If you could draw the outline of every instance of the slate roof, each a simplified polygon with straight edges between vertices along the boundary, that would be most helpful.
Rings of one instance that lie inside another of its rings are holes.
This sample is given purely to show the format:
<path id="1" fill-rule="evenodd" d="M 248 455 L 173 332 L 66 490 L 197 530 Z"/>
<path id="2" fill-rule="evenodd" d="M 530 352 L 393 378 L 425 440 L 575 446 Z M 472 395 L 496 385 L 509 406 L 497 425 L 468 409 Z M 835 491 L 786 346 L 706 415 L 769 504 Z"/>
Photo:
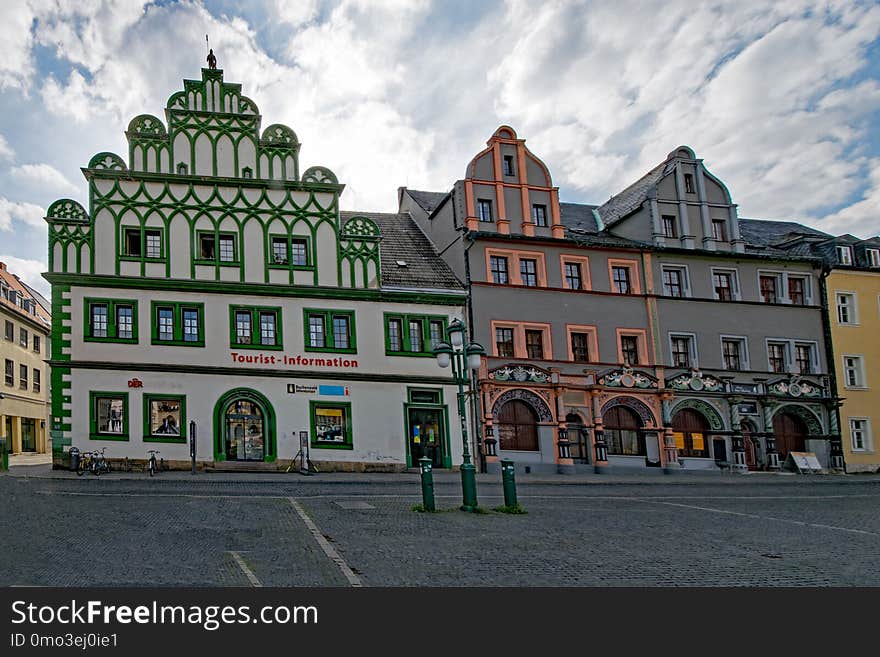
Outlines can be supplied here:
<path id="1" fill-rule="evenodd" d="M 422 289 L 438 289 L 454 291 L 460 291 L 465 288 L 446 263 L 438 254 L 434 246 L 409 214 L 361 212 L 343 212 L 339 215 L 342 223 L 355 216 L 367 217 L 376 223 L 381 233 L 380 258 L 383 287 L 392 287 Z M 405 262 L 407 266 L 398 266 L 397 261 Z"/>
<path id="2" fill-rule="evenodd" d="M 566 228 L 589 233 L 598 233 L 598 228 L 593 211 L 599 207 L 594 205 L 571 203 L 564 203 L 560 202 L 560 218 L 561 222 Z"/>
<path id="3" fill-rule="evenodd" d="M 598 207 L 598 211 L 605 225 L 609 227 L 639 208 L 648 197 L 650 192 L 660 180 L 667 171 L 667 166 L 671 166 L 671 161 L 667 159 L 660 163 L 639 179 L 619 193 L 613 196 L 605 203 Z"/>
<path id="4" fill-rule="evenodd" d="M 416 202 L 419 206 L 429 214 L 433 212 L 443 201 L 449 194 L 447 191 L 442 193 L 407 189 L 407 192 Z"/>

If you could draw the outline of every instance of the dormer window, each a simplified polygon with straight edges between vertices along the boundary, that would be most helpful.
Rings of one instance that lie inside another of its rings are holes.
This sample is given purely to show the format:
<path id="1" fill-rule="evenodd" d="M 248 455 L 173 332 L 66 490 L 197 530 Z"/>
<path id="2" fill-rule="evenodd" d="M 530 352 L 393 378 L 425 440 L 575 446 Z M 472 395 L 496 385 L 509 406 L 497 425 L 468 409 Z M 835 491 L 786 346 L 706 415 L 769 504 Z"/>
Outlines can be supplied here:
<path id="1" fill-rule="evenodd" d="M 712 219 L 712 236 L 715 241 L 720 241 L 722 242 L 727 241 L 726 224 L 725 220 L 719 219 Z"/>
<path id="2" fill-rule="evenodd" d="M 694 187 L 693 174 L 684 174 L 685 192 L 691 194 L 695 193 Z"/>
<path id="3" fill-rule="evenodd" d="M 513 156 L 505 155 L 503 158 L 503 174 L 506 176 L 514 176 L 515 174 Z"/>
<path id="4" fill-rule="evenodd" d="M 538 204 L 534 204 L 532 208 L 532 217 L 533 221 L 537 227 L 548 227 L 547 214 L 547 209 L 546 205 Z"/>
<path id="5" fill-rule="evenodd" d="M 478 207 L 478 216 L 480 222 L 493 222 L 492 209 L 492 200 L 480 199 L 477 201 Z"/>
<path id="6" fill-rule="evenodd" d="M 245 179 L 252 179 L 253 177 L 253 170 L 249 167 L 244 167 L 242 171 L 242 177 Z"/>
<path id="7" fill-rule="evenodd" d="M 837 257 L 839 264 L 844 265 L 852 265 L 852 250 L 850 246 L 837 246 L 836 249 L 837 253 Z"/>
<path id="8" fill-rule="evenodd" d="M 663 235 L 668 238 L 677 238 L 677 226 L 676 217 L 673 215 L 663 215 L 662 218 Z"/>
<path id="9" fill-rule="evenodd" d="M 178 163 L 177 168 L 177 174 L 180 175 L 187 175 L 188 173 L 188 168 L 186 164 L 181 162 L 182 163 Z"/>
<path id="10" fill-rule="evenodd" d="M 867 248 L 866 251 L 866 257 L 867 263 L 869 267 L 880 267 L 880 249 L 872 248 Z"/>

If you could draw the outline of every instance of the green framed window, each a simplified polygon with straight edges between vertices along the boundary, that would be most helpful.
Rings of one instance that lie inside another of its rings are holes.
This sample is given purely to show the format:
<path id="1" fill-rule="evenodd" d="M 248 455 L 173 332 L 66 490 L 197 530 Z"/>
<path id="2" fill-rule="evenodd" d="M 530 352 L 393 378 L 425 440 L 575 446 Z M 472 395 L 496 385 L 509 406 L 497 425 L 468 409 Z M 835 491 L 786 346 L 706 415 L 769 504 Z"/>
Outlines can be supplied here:
<path id="1" fill-rule="evenodd" d="M 125 441 L 129 440 L 129 412 L 128 393 L 90 391 L 90 440 L 114 440 Z"/>
<path id="2" fill-rule="evenodd" d="M 448 319 L 444 316 L 399 314 L 385 313 L 384 317 L 385 329 L 386 355 L 425 356 L 433 357 L 433 350 L 435 346 L 445 339 Z"/>
<path id="3" fill-rule="evenodd" d="M 351 422 L 351 402 L 332 402 L 310 401 L 311 447 L 316 448 L 343 449 L 353 450 Z"/>
<path id="4" fill-rule="evenodd" d="M 408 402 L 412 404 L 422 404 L 441 405 L 443 402 L 443 388 L 419 388 L 407 387 L 407 394 Z"/>
<path id="5" fill-rule="evenodd" d="M 238 233 L 227 231 L 210 231 L 198 230 L 196 234 L 194 260 L 196 264 L 204 264 L 226 266 L 240 266 L 240 248 Z"/>
<path id="6" fill-rule="evenodd" d="M 138 300 L 98 298 L 84 298 L 84 340 L 88 342 L 108 342 L 134 344 L 138 343 Z"/>
<path id="7" fill-rule="evenodd" d="M 355 321 L 355 311 L 312 309 L 306 308 L 304 312 L 304 338 L 305 352 L 357 353 Z"/>
<path id="8" fill-rule="evenodd" d="M 165 228 L 154 226 L 121 226 L 120 259 L 127 260 L 153 262 L 165 262 L 167 258 L 165 239 Z"/>
<path id="9" fill-rule="evenodd" d="M 187 439 L 186 408 L 186 396 L 175 395 L 143 394 L 143 438 L 144 442 L 186 443 Z"/>
<path id="10" fill-rule="evenodd" d="M 202 303 L 151 301 L 151 326 L 152 344 L 157 345 L 189 346 L 200 347 L 205 346 L 204 307 Z"/>
<path id="11" fill-rule="evenodd" d="M 311 241 L 310 237 L 299 235 L 270 234 L 267 251 L 267 263 L 270 268 L 306 270 L 311 270 L 315 269 Z"/>
<path id="12" fill-rule="evenodd" d="M 230 306 L 230 347 L 275 350 L 283 349 L 282 336 L 282 312 L 280 307 Z"/>

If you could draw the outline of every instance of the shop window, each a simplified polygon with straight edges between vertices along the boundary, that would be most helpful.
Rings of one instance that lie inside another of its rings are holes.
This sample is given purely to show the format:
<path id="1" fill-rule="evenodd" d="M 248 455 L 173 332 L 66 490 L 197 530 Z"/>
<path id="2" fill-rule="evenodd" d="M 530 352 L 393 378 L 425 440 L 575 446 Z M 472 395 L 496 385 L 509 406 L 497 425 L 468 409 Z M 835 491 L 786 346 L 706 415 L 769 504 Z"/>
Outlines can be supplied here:
<path id="1" fill-rule="evenodd" d="M 537 415 L 530 405 L 520 400 L 509 400 L 501 408 L 494 424 L 501 450 L 528 451 L 539 451 Z"/>
<path id="2" fill-rule="evenodd" d="M 311 446 L 317 448 L 353 449 L 351 407 L 351 403 L 329 403 L 310 401 L 311 435 L 312 439 Z"/>
<path id="3" fill-rule="evenodd" d="M 304 309 L 304 336 L 305 350 L 311 352 L 348 353 L 357 353 L 354 311 L 341 310 L 335 311 L 320 309 Z"/>
<path id="4" fill-rule="evenodd" d="M 196 264 L 240 265 L 237 233 L 231 232 L 197 231 L 197 247 Z"/>
<path id="5" fill-rule="evenodd" d="M 433 357 L 433 349 L 441 342 L 445 340 L 447 324 L 447 318 L 439 316 L 411 315 L 398 315 L 386 313 L 384 317 L 385 329 L 386 355 L 428 356 Z"/>
<path id="6" fill-rule="evenodd" d="M 645 437 L 641 420 L 635 412 L 624 406 L 615 406 L 606 411 L 603 415 L 603 424 L 604 436 L 608 451 L 608 454 L 626 456 L 647 456 Z"/>
<path id="7" fill-rule="evenodd" d="M 85 317 L 84 336 L 84 341 L 101 342 L 138 343 L 137 310 L 137 300 L 85 298 L 84 303 L 84 313 Z"/>
<path id="8" fill-rule="evenodd" d="M 156 344 L 180 346 L 204 346 L 204 303 L 169 302 L 153 301 L 151 305 L 152 313 L 152 344 Z"/>
<path id="9" fill-rule="evenodd" d="M 710 428 L 709 424 L 703 415 L 691 409 L 682 409 L 673 416 L 672 423 L 673 434 L 679 455 L 685 457 L 697 457 L 708 458 L 709 454 L 707 435 Z"/>
<path id="10" fill-rule="evenodd" d="M 98 392 L 90 392 L 90 439 L 95 440 L 128 440 L 129 436 L 128 399 L 128 393 Z"/>
<path id="11" fill-rule="evenodd" d="M 246 307 L 230 306 L 230 346 L 232 347 L 274 350 L 282 349 L 283 345 L 282 338 L 281 307 Z"/>
<path id="12" fill-rule="evenodd" d="M 185 443 L 187 430 L 185 406 L 185 397 L 177 395 L 163 395 L 143 394 L 143 416 L 144 420 L 143 441 L 149 442 Z"/>

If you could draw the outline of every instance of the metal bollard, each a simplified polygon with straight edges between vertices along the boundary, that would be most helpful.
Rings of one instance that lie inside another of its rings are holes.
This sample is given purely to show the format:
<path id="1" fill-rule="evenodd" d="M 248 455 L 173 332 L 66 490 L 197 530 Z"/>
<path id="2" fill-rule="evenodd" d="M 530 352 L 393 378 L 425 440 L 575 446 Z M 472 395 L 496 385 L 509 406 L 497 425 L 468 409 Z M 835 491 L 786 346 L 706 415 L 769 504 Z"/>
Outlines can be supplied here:
<path id="1" fill-rule="evenodd" d="M 426 511 L 435 511 L 434 488 L 432 469 L 432 463 L 430 459 L 423 456 L 419 461 L 423 502 L 423 506 Z"/>
<path id="2" fill-rule="evenodd" d="M 514 462 L 509 459 L 501 459 L 502 480 L 504 496 L 505 506 L 512 508 L 518 505 L 516 493 L 515 475 Z"/>
<path id="3" fill-rule="evenodd" d="M 8 471 L 8 460 L 7 443 L 5 438 L 0 439 L 0 471 Z"/>

